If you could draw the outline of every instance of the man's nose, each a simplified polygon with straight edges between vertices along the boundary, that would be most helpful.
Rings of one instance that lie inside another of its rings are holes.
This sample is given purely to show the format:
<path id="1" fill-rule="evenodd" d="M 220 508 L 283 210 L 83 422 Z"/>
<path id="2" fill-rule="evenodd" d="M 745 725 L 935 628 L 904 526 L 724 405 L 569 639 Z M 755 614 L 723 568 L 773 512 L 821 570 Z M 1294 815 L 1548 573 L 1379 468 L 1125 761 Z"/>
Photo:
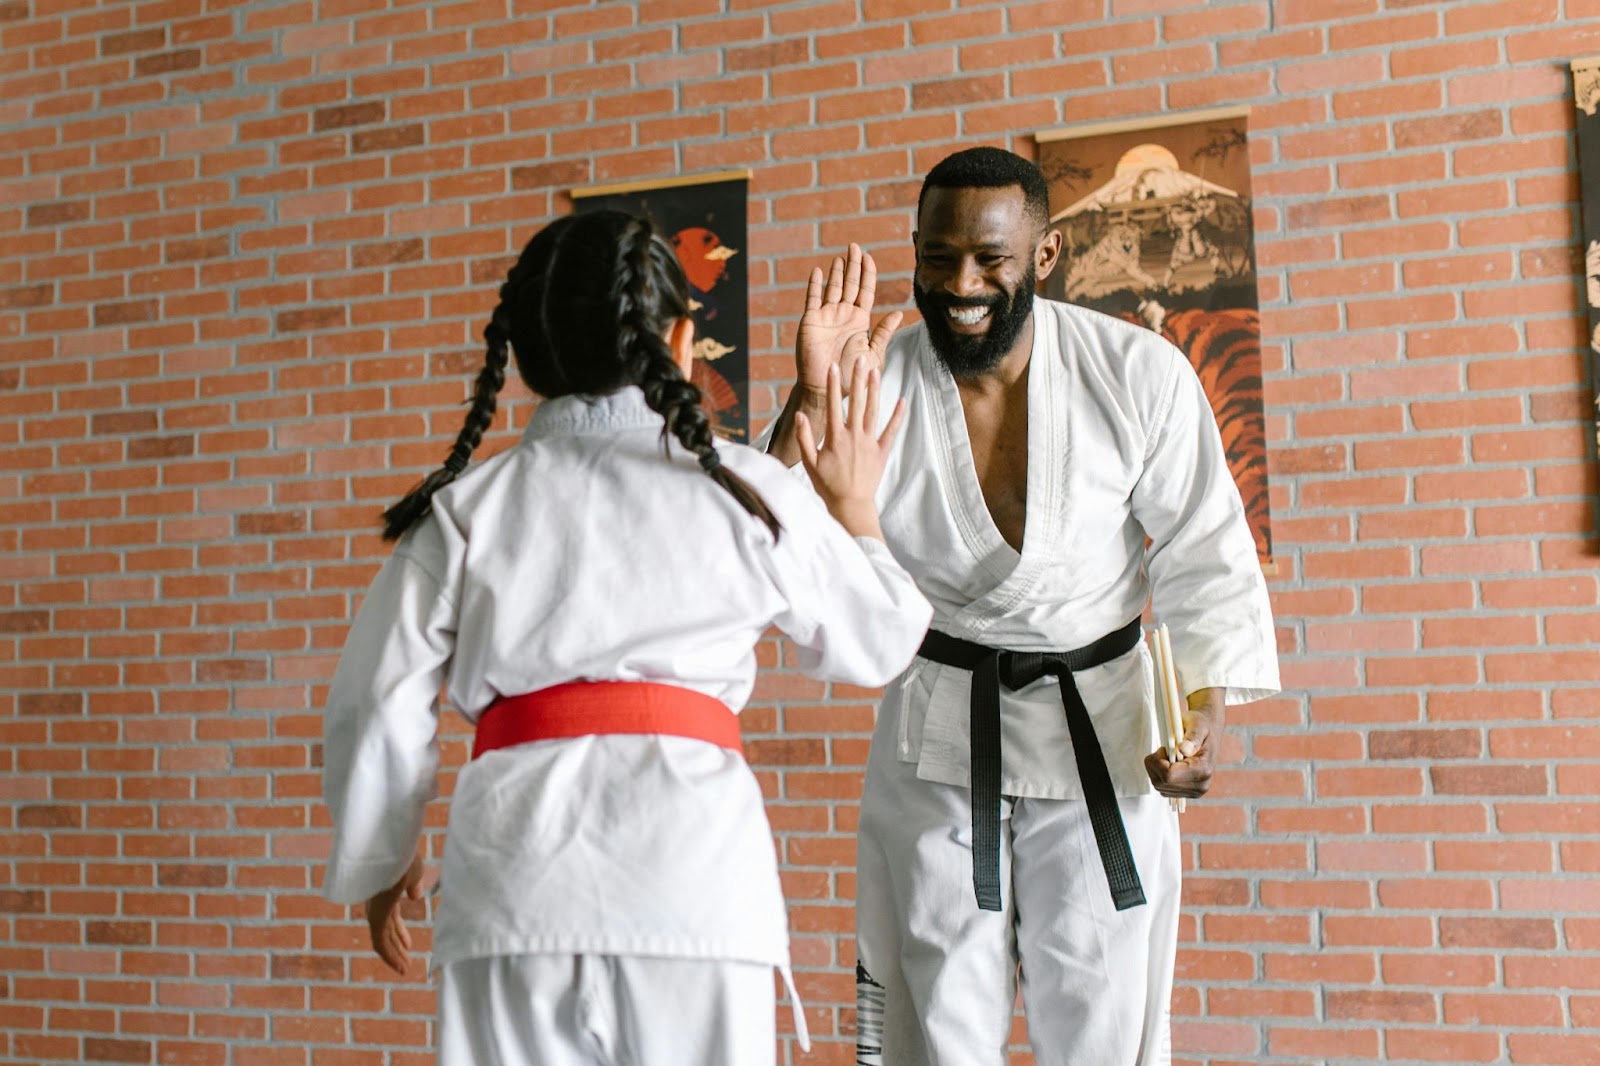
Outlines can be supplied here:
<path id="1" fill-rule="evenodd" d="M 948 292 L 957 297 L 969 297 L 980 294 L 984 287 L 983 279 L 975 261 L 965 258 L 950 275 L 945 286 Z"/>

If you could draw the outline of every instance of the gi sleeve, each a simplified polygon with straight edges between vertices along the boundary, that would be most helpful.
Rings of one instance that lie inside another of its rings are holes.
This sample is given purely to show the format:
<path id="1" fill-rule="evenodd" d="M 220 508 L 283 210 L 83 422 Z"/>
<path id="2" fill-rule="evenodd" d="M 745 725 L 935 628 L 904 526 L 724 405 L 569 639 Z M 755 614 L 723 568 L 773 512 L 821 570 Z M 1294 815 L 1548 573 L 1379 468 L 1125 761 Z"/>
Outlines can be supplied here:
<path id="1" fill-rule="evenodd" d="M 772 622 L 795 642 L 801 671 L 816 678 L 870 687 L 884 686 L 906 668 L 916 653 L 932 619 L 932 607 L 881 540 L 851 537 L 828 513 L 808 483 L 801 487 L 786 471 L 764 481 L 761 489 L 783 524 L 783 533 L 770 556 L 770 573 L 787 606 Z"/>
<path id="2" fill-rule="evenodd" d="M 1212 409 L 1196 375 L 1180 351 L 1162 343 L 1167 369 L 1157 396 L 1141 474 L 1132 491 L 1132 511 L 1151 541 L 1145 558 L 1153 587 L 1154 615 L 1171 629 L 1174 658 L 1186 694 L 1207 687 L 1226 686 L 1229 703 L 1242 703 L 1268 696 L 1280 690 L 1276 646 L 1268 593 L 1239 494 L 1229 469 Z"/>
<path id="3" fill-rule="evenodd" d="M 436 791 L 438 699 L 455 644 L 456 608 L 446 577 L 444 535 L 438 517 L 427 517 L 401 541 L 376 578 L 353 622 L 328 694 L 324 720 L 323 796 L 333 818 L 334 838 L 322 894 L 338 903 L 359 903 L 397 882 L 409 867 L 422 828 L 425 807 Z"/>

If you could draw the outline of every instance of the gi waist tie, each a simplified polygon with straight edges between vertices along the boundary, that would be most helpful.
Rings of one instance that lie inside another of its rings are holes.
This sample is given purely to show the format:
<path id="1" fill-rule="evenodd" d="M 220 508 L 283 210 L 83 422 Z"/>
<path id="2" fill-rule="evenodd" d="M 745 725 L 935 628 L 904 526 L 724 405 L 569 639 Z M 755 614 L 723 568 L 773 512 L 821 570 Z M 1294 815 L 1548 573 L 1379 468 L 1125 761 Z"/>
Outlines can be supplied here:
<path id="1" fill-rule="evenodd" d="M 704 740 L 743 755 L 738 716 L 717 698 L 677 686 L 657 683 L 604 681 L 567 683 L 521 695 L 496 698 L 478 719 L 472 756 L 474 760 L 489 751 L 535 741 L 601 734 L 662 734 Z M 790 997 L 796 1033 L 802 1050 L 810 1051 L 808 1026 L 788 961 L 777 967 Z"/>
<path id="2" fill-rule="evenodd" d="M 482 714 L 477 723 L 472 758 L 477 758 L 489 751 L 534 741 L 597 734 L 665 734 L 703 740 L 743 754 L 738 717 L 725 704 L 711 696 L 677 686 L 647 682 L 570 682 L 522 695 L 497 698 Z"/>
<path id="3" fill-rule="evenodd" d="M 999 850 L 1001 791 L 1000 685 L 1016 691 L 1048 675 L 1057 678 L 1091 823 L 1117 911 L 1146 903 L 1107 766 L 1087 709 L 1073 679 L 1073 672 L 1108 663 L 1136 647 L 1140 640 L 1140 622 L 1136 620 L 1086 646 L 1067 652 L 1023 652 L 991 648 L 930 629 L 921 646 L 919 656 L 937 663 L 971 671 L 970 762 L 973 838 L 974 886 L 980 910 L 1000 911 Z"/>

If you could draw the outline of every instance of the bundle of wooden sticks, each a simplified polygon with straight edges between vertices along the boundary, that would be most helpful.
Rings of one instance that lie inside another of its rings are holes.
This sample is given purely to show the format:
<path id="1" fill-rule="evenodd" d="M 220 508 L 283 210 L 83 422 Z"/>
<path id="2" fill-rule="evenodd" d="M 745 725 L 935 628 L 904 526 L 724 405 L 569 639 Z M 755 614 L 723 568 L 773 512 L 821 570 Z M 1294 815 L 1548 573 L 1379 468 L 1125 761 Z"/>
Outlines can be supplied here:
<path id="1" fill-rule="evenodd" d="M 1156 737 L 1164 740 L 1170 762 L 1181 761 L 1179 745 L 1185 734 L 1183 719 L 1184 702 L 1172 655 L 1170 635 L 1165 623 L 1148 633 L 1148 641 L 1155 666 L 1155 698 L 1153 709 Z M 1186 801 L 1181 798 L 1169 798 L 1170 807 L 1181 814 L 1186 810 Z"/>

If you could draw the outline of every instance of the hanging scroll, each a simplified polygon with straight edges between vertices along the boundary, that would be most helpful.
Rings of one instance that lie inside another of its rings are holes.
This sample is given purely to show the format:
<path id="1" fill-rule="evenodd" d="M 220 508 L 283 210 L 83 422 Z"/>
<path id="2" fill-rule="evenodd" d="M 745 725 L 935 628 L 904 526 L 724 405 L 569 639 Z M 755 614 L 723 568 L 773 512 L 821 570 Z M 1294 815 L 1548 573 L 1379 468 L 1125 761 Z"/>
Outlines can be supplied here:
<path id="1" fill-rule="evenodd" d="M 1187 355 L 1209 397 L 1263 567 L 1273 568 L 1246 110 L 1227 110 L 1130 122 L 1045 131 L 1035 135 L 1039 165 L 1049 183 L 1053 226 L 1063 234 L 1063 258 L 1045 283 L 1043 294 L 1127 319 L 1161 334 Z"/>
<path id="2" fill-rule="evenodd" d="M 748 346 L 748 272 L 746 205 L 749 172 L 742 170 L 572 190 L 577 211 L 612 209 L 649 217 L 672 244 L 689 282 L 696 340 L 693 382 L 699 387 L 715 433 L 738 442 L 748 441 L 749 373 Z"/>

